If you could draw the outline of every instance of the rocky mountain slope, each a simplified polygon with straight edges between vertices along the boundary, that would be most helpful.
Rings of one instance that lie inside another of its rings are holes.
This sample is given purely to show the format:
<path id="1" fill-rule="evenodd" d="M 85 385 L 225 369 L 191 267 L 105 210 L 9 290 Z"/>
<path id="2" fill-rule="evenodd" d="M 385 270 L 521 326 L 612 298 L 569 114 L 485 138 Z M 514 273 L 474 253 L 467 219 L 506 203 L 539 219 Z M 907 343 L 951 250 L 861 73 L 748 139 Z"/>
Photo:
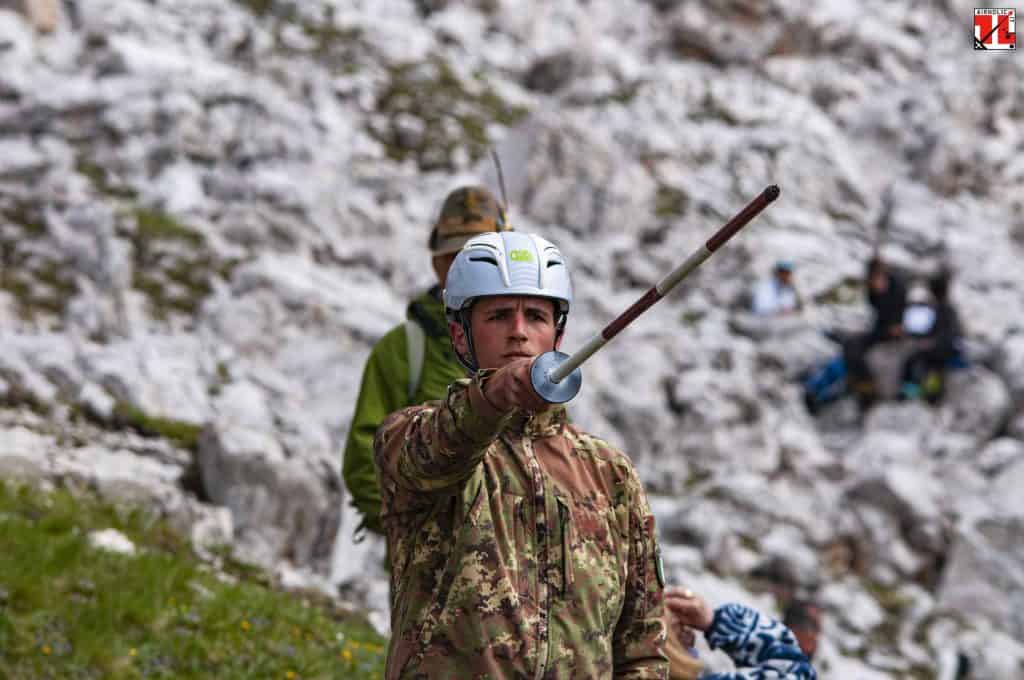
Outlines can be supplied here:
<path id="1" fill-rule="evenodd" d="M 1024 508 L 1018 490 L 1024 478 L 1024 277 L 1023 156 L 1024 64 L 1016 54 L 973 51 L 970 2 L 844 2 L 439 0 L 87 0 L 50 35 L 37 35 L 20 14 L 0 8 L 0 474 L 95 487 L 107 496 L 152 502 L 191 536 L 198 550 L 229 541 L 240 558 L 268 567 L 285 583 L 312 584 L 366 604 L 386 626 L 386 589 L 377 541 L 355 544 L 338 462 L 364 360 L 374 340 L 402 318 L 405 299 L 432 279 L 423 245 L 443 194 L 462 181 L 495 182 L 485 151 L 494 143 L 504 159 L 515 226 L 547 236 L 571 259 L 578 296 L 565 345 L 573 349 L 641 294 L 769 183 L 780 184 L 783 197 L 702 269 L 585 366 L 584 390 L 570 408 L 575 421 L 628 450 L 649 486 L 660 524 L 670 579 L 703 589 L 714 602 L 733 597 L 773 610 L 770 581 L 816 591 L 826 606 L 822 678 L 946 678 L 957 649 L 971 658 L 978 678 L 1024 677 Z M 859 423 L 844 401 L 813 419 L 802 406 L 796 376 L 836 350 L 819 331 L 860 328 L 869 318 L 858 283 L 864 262 L 878 246 L 895 265 L 921 277 L 946 264 L 956 272 L 953 295 L 968 328 L 973 366 L 953 375 L 945 405 L 881 404 Z M 795 261 L 797 283 L 813 304 L 798 321 L 753 328 L 743 312 L 743 296 L 780 256 Z"/>

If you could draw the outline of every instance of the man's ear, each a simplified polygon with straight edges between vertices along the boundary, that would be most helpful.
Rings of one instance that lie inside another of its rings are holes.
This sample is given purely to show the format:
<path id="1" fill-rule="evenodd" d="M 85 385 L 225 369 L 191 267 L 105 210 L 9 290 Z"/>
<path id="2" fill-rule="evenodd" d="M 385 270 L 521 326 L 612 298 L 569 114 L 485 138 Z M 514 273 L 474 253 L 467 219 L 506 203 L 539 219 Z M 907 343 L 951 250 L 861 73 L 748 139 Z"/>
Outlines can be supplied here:
<path id="1" fill-rule="evenodd" d="M 461 324 L 449 320 L 449 331 L 453 346 L 458 353 L 463 356 L 467 355 L 469 351 L 468 345 L 464 330 Z"/>

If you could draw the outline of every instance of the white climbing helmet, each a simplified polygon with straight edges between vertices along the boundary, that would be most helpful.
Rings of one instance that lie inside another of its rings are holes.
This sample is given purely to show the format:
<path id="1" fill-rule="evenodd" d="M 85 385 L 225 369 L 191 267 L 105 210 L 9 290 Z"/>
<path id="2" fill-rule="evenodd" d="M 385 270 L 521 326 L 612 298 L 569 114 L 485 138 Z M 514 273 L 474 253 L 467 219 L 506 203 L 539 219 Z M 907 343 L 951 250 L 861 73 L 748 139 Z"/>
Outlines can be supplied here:
<path id="1" fill-rule="evenodd" d="M 557 300 L 561 314 L 567 314 L 572 301 L 572 291 L 569 273 L 564 257 L 554 244 L 536 235 L 517 232 L 483 233 L 469 240 L 458 254 L 448 272 L 443 297 L 449 315 L 466 310 L 477 298 L 510 295 L 543 297 Z"/>
<path id="2" fill-rule="evenodd" d="M 518 232 L 484 233 L 469 240 L 455 258 L 447 274 L 443 296 L 447 316 L 451 321 L 461 324 L 469 341 L 470 357 L 457 357 L 470 370 L 477 370 L 468 313 L 464 315 L 480 297 L 509 296 L 527 296 L 553 299 L 557 304 L 556 337 L 561 337 L 572 301 L 572 288 L 567 264 L 564 257 L 554 244 L 537 235 Z"/>

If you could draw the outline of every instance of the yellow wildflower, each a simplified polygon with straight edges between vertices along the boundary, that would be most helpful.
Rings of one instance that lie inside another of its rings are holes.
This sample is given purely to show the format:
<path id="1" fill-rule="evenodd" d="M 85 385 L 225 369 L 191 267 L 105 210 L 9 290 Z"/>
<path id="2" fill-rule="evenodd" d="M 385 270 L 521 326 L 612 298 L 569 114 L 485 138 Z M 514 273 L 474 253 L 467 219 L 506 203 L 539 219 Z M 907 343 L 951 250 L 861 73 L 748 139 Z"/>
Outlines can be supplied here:
<path id="1" fill-rule="evenodd" d="M 241 629 L 244 631 L 248 632 L 251 628 L 251 624 L 246 620 L 242 620 L 240 624 Z"/>
<path id="2" fill-rule="evenodd" d="M 52 653 L 52 649 L 49 645 L 45 645 L 45 644 L 41 647 L 41 651 L 43 655 L 49 655 Z"/>

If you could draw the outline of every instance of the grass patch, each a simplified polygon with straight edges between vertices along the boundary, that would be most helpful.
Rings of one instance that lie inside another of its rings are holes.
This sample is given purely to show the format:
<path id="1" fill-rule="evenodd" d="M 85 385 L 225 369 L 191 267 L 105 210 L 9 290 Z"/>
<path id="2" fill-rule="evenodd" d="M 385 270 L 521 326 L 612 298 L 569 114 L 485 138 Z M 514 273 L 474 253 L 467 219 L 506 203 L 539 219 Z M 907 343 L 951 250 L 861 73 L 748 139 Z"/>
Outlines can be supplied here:
<path id="1" fill-rule="evenodd" d="M 903 615 L 906 609 L 913 604 L 912 599 L 900 593 L 898 588 L 890 587 L 869 579 L 866 579 L 863 584 L 865 589 L 879 604 L 886 612 L 890 617 L 899 617 Z"/>
<path id="2" fill-rule="evenodd" d="M 279 3 L 274 0 L 236 0 L 260 19 L 269 18 L 273 22 L 270 28 L 274 37 L 275 52 L 289 56 L 311 56 L 321 65 L 334 73 L 351 74 L 359 70 L 360 54 L 369 46 L 362 40 L 363 32 L 359 26 L 340 26 L 335 23 L 335 8 L 329 4 L 314 16 L 310 13 L 300 11 L 298 3 Z M 282 31 L 291 26 L 297 26 L 314 43 L 310 49 L 297 49 L 284 38 Z"/>
<path id="3" fill-rule="evenodd" d="M 116 185 L 111 182 L 109 173 L 104 167 L 80 156 L 77 160 L 75 166 L 76 171 L 86 177 L 97 191 L 104 195 L 116 198 L 135 199 L 138 193 L 129 187 Z"/>
<path id="4" fill-rule="evenodd" d="M 688 476 L 684 482 L 683 485 L 684 490 L 690 491 L 699 485 L 707 481 L 713 477 L 712 473 L 707 470 L 693 470 Z"/>
<path id="5" fill-rule="evenodd" d="M 680 318 L 682 324 L 692 327 L 697 325 L 707 314 L 707 312 L 703 310 L 688 310 L 683 312 Z"/>
<path id="6" fill-rule="evenodd" d="M 0 550 L 0 676 L 14 680 L 32 678 L 296 678 L 378 678 L 382 676 L 385 642 L 362 620 L 301 596 L 278 591 L 243 580 L 226 584 L 192 556 L 186 542 L 146 511 L 121 507 L 64 491 L 48 494 L 0 483 L 0 535 L 5 549 Z M 90 549 L 87 539 L 89 530 L 117 528 L 141 549 L 134 558 Z"/>
<path id="7" fill-rule="evenodd" d="M 868 636 L 871 648 L 879 649 L 884 648 L 894 648 L 899 638 L 906 611 L 913 603 L 912 599 L 900 593 L 897 589 L 866 578 L 863 583 L 865 589 L 878 603 L 886 613 L 886 618 L 882 623 L 871 630 Z"/>
<path id="8" fill-rule="evenodd" d="M 760 548 L 759 542 L 753 537 L 744 534 L 740 534 L 737 536 L 740 546 L 752 552 L 758 552 Z"/>
<path id="9" fill-rule="evenodd" d="M 684 192 L 676 188 L 665 185 L 660 185 L 657 190 L 655 197 L 655 206 L 654 211 L 656 216 L 660 218 L 682 217 L 686 213 L 688 206 L 688 198 Z"/>
<path id="10" fill-rule="evenodd" d="M 174 313 L 190 317 L 194 315 L 203 299 L 211 293 L 211 276 L 220 276 L 227 279 L 237 262 L 220 261 L 207 249 L 205 239 L 202 234 L 164 213 L 140 208 L 135 211 L 136 229 L 131 236 L 134 248 L 134 265 L 132 286 L 146 295 L 151 312 L 156 319 L 165 321 Z"/>
<path id="11" fill-rule="evenodd" d="M 275 0 L 236 0 L 238 4 L 244 7 L 257 16 L 261 17 L 267 14 L 275 5 Z"/>
<path id="12" fill-rule="evenodd" d="M 24 321 L 33 321 L 40 315 L 52 317 L 61 315 L 68 302 L 77 291 L 73 272 L 61 262 L 33 247 L 34 243 L 44 238 L 47 230 L 40 206 L 14 200 L 0 204 L 0 289 L 9 293 L 15 299 L 17 316 Z"/>
<path id="13" fill-rule="evenodd" d="M 844 277 L 839 283 L 820 293 L 814 297 L 814 302 L 819 305 L 849 305 L 856 304 L 863 295 L 864 286 L 861 280 L 854 277 Z"/>
<path id="14" fill-rule="evenodd" d="M 205 243 L 201 234 L 183 225 L 170 216 L 160 212 L 139 208 L 135 213 L 137 228 L 137 236 L 144 243 L 148 243 L 154 240 L 163 240 L 180 241 L 188 245 L 199 248 Z"/>
<path id="15" fill-rule="evenodd" d="M 166 438 L 182 448 L 196 453 L 198 446 L 198 440 L 202 427 L 179 421 L 149 415 L 126 402 L 118 401 L 114 409 L 114 419 L 117 424 L 126 427 L 130 427 L 145 435 Z"/>
<path id="16" fill-rule="evenodd" d="M 17 226 L 22 233 L 29 237 L 34 238 L 40 237 L 46 234 L 47 230 L 39 207 L 26 202 L 15 201 L 0 210 L 0 215 L 8 222 Z"/>
<path id="17" fill-rule="evenodd" d="M 319 57 L 326 58 L 331 58 L 334 49 L 347 46 L 359 41 L 362 36 L 362 30 L 358 27 L 339 28 L 332 23 L 313 23 L 307 22 L 302 24 L 303 32 L 317 44 L 313 52 Z M 356 61 L 352 60 L 349 65 L 354 65 Z M 353 56 L 346 52 L 345 56 Z"/>

